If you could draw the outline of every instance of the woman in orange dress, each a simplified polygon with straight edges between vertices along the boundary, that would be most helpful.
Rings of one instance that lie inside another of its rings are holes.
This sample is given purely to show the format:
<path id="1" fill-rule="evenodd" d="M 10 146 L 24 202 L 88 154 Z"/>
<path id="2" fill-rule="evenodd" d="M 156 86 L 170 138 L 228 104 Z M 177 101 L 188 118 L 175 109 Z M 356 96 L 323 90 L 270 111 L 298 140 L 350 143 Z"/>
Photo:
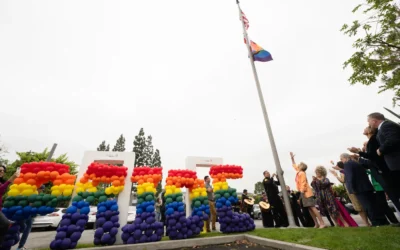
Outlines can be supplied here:
<path id="1" fill-rule="evenodd" d="M 307 180 L 307 177 L 305 172 L 307 169 L 307 165 L 301 161 L 298 165 L 295 162 L 294 157 L 295 155 L 290 151 L 291 161 L 292 159 L 292 164 L 297 173 L 295 178 L 297 189 L 301 193 L 300 198 L 303 204 L 303 207 L 308 209 L 313 219 L 315 224 L 315 228 L 325 228 L 326 226 L 319 212 L 315 207 L 316 203 L 312 190 Z"/>

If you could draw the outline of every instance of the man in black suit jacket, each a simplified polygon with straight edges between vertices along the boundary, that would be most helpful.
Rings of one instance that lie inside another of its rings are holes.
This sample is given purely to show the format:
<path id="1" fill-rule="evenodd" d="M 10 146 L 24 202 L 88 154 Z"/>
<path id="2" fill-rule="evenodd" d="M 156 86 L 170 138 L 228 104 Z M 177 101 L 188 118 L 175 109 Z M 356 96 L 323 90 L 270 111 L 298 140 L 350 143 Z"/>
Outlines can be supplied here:
<path id="1" fill-rule="evenodd" d="M 379 149 L 377 150 L 377 154 L 383 156 L 389 169 L 392 171 L 400 171 L 400 125 L 397 124 L 391 121 L 385 120 L 384 114 L 378 113 L 373 113 L 368 116 L 368 122 L 370 127 L 378 129 L 377 139 L 380 145 Z"/>
<path id="2" fill-rule="evenodd" d="M 355 194 L 357 198 L 361 204 L 371 222 L 373 226 L 387 225 L 389 224 L 385 216 L 382 212 L 382 210 L 378 208 L 375 202 L 374 189 L 371 183 L 365 170 L 359 163 L 351 160 L 350 154 L 344 153 L 340 156 L 340 160 L 344 163 L 344 167 L 345 183 L 347 189 L 350 194 Z"/>
<path id="3" fill-rule="evenodd" d="M 263 176 L 264 174 L 263 185 L 269 202 L 271 206 L 274 219 L 275 223 L 275 227 L 286 227 L 289 225 L 288 220 L 283 203 L 279 195 L 279 192 L 278 185 L 280 185 L 279 180 L 275 181 L 274 178 L 277 174 L 270 175 L 269 171 L 264 171 Z"/>
<path id="4" fill-rule="evenodd" d="M 361 150 L 354 147 L 347 149 L 352 152 L 357 153 L 360 157 L 359 162 L 366 168 L 370 169 L 372 175 L 375 179 L 382 187 L 398 210 L 400 210 L 400 177 L 396 177 L 395 173 L 389 169 L 383 157 L 378 155 L 377 152 L 380 146 L 376 136 L 377 132 L 377 129 L 369 127 L 364 129 L 364 135 L 369 138 L 364 151 Z"/>

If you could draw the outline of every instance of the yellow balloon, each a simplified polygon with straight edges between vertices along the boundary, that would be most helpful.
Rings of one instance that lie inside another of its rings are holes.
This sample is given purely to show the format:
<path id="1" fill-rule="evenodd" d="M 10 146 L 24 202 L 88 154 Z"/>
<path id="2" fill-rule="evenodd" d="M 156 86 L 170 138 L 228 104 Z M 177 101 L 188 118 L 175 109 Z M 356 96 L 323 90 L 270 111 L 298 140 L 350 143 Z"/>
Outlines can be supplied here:
<path id="1" fill-rule="evenodd" d="M 69 196 L 72 195 L 72 190 L 70 189 L 66 189 L 63 191 L 63 195 L 65 196 Z"/>
<path id="2" fill-rule="evenodd" d="M 105 189 L 105 193 L 108 195 L 110 195 L 112 192 L 110 188 L 109 187 Z"/>
<path id="3" fill-rule="evenodd" d="M 144 189 L 142 188 L 138 188 L 137 191 L 139 195 L 140 195 L 144 193 Z"/>
<path id="4" fill-rule="evenodd" d="M 193 194 L 194 198 L 200 197 L 199 196 L 199 192 L 194 192 Z"/>
<path id="5" fill-rule="evenodd" d="M 202 193 L 201 191 L 201 196 L 207 196 L 207 193 L 203 191 Z"/>
<path id="6" fill-rule="evenodd" d="M 18 189 L 18 185 L 17 184 L 13 184 L 10 186 L 10 190 L 16 189 L 17 191 Z"/>
<path id="7" fill-rule="evenodd" d="M 25 196 L 29 196 L 33 194 L 33 190 L 31 189 L 27 189 L 23 191 L 22 191 L 21 195 Z"/>
<path id="8" fill-rule="evenodd" d="M 220 187 L 216 186 L 214 186 L 213 190 L 215 191 L 219 191 L 220 189 Z"/>
<path id="9" fill-rule="evenodd" d="M 173 193 L 172 192 L 171 190 L 166 190 L 165 195 L 169 195 Z"/>
<path id="10" fill-rule="evenodd" d="M 60 190 L 56 189 L 58 190 L 53 190 L 51 193 L 51 195 L 58 196 L 62 195 L 61 194 Z"/>
<path id="11" fill-rule="evenodd" d="M 84 192 L 84 189 L 82 187 L 78 187 L 76 190 L 77 193 Z M 59 191 L 61 192 L 60 189 Z"/>
<path id="12" fill-rule="evenodd" d="M 17 196 L 19 193 L 19 191 L 15 189 L 13 189 L 8 192 L 8 196 Z"/>

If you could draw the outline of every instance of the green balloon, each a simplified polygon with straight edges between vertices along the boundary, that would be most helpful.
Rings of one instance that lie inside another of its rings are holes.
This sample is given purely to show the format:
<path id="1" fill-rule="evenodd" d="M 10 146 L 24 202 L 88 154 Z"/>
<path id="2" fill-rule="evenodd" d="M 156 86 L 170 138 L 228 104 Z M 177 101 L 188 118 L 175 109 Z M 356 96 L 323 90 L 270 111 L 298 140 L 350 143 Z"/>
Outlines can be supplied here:
<path id="1" fill-rule="evenodd" d="M 98 191 L 94 193 L 94 195 L 96 198 L 100 198 L 98 197 L 102 196 L 102 192 L 100 191 Z"/>
<path id="2" fill-rule="evenodd" d="M 166 200 L 166 204 L 172 203 L 173 202 L 172 198 L 167 198 Z"/>
<path id="3" fill-rule="evenodd" d="M 217 200 L 222 197 L 221 196 L 220 194 L 216 194 L 215 197 L 216 201 Z"/>
<path id="4" fill-rule="evenodd" d="M 107 196 L 103 196 L 105 195 L 99 197 L 99 202 L 103 202 L 107 200 Z"/>
<path id="5" fill-rule="evenodd" d="M 49 194 L 45 194 L 43 197 L 43 201 L 46 202 L 50 201 L 51 199 L 51 195 Z"/>
<path id="6" fill-rule="evenodd" d="M 144 202 L 144 199 L 143 198 L 139 198 L 138 200 L 138 204 L 140 204 Z"/>
<path id="7" fill-rule="evenodd" d="M 42 206 L 42 202 L 40 201 L 36 201 L 33 203 L 33 207 L 38 207 Z"/>
<path id="8" fill-rule="evenodd" d="M 18 206 L 20 206 L 24 207 L 28 205 L 28 201 L 24 200 L 22 200 L 18 202 Z"/>
<path id="9" fill-rule="evenodd" d="M 86 199 L 87 202 L 89 202 L 89 204 L 93 203 L 95 199 L 95 197 L 93 196 L 88 196 Z"/>
<path id="10" fill-rule="evenodd" d="M 49 206 L 53 207 L 57 207 L 58 201 L 57 203 L 57 199 L 54 201 L 53 199 L 50 203 L 52 204 Z"/>
<path id="11" fill-rule="evenodd" d="M 38 195 L 37 194 L 36 201 L 42 201 L 43 197 L 44 196 Z"/>
<path id="12" fill-rule="evenodd" d="M 236 192 L 232 192 L 231 196 L 236 197 L 237 197 L 237 193 Z"/>
<path id="13" fill-rule="evenodd" d="M 200 201 L 196 201 L 194 204 L 195 207 L 197 208 L 201 206 L 201 202 Z"/>
<path id="14" fill-rule="evenodd" d="M 84 199 L 79 195 L 78 195 L 74 197 L 73 200 L 74 201 L 78 202 Z"/>
<path id="15" fill-rule="evenodd" d="M 229 192 L 226 192 L 224 195 L 225 198 L 229 198 L 230 196 Z"/>
<path id="16" fill-rule="evenodd" d="M 3 205 L 5 208 L 9 208 L 10 207 L 15 206 L 15 202 L 13 201 L 8 201 L 6 200 Z"/>
<path id="17" fill-rule="evenodd" d="M 184 199 L 180 196 L 181 197 L 177 197 L 176 200 L 178 202 L 182 202 L 183 200 Z"/>
<path id="18" fill-rule="evenodd" d="M 71 196 L 63 196 L 63 200 L 65 201 L 69 201 L 71 198 Z"/>
<path id="19" fill-rule="evenodd" d="M 146 196 L 146 201 L 152 201 L 154 199 L 153 196 L 149 195 Z"/>
<path id="20" fill-rule="evenodd" d="M 204 200 L 203 203 L 204 205 L 208 205 L 209 203 L 209 201 L 208 200 Z"/>
<path id="21" fill-rule="evenodd" d="M 88 193 L 90 192 L 83 192 L 82 197 L 86 199 L 90 194 Z"/>

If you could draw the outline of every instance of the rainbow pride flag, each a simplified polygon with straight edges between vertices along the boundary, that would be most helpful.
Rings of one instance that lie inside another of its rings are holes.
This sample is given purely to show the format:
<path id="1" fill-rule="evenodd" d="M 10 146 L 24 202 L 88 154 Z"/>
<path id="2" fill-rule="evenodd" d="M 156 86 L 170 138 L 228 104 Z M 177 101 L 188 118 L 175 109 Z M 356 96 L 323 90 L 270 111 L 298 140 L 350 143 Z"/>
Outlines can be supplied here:
<path id="1" fill-rule="evenodd" d="M 272 56 L 269 52 L 265 50 L 260 46 L 254 42 L 250 40 L 250 45 L 252 52 L 254 61 L 266 62 L 271 61 L 273 60 Z"/>

